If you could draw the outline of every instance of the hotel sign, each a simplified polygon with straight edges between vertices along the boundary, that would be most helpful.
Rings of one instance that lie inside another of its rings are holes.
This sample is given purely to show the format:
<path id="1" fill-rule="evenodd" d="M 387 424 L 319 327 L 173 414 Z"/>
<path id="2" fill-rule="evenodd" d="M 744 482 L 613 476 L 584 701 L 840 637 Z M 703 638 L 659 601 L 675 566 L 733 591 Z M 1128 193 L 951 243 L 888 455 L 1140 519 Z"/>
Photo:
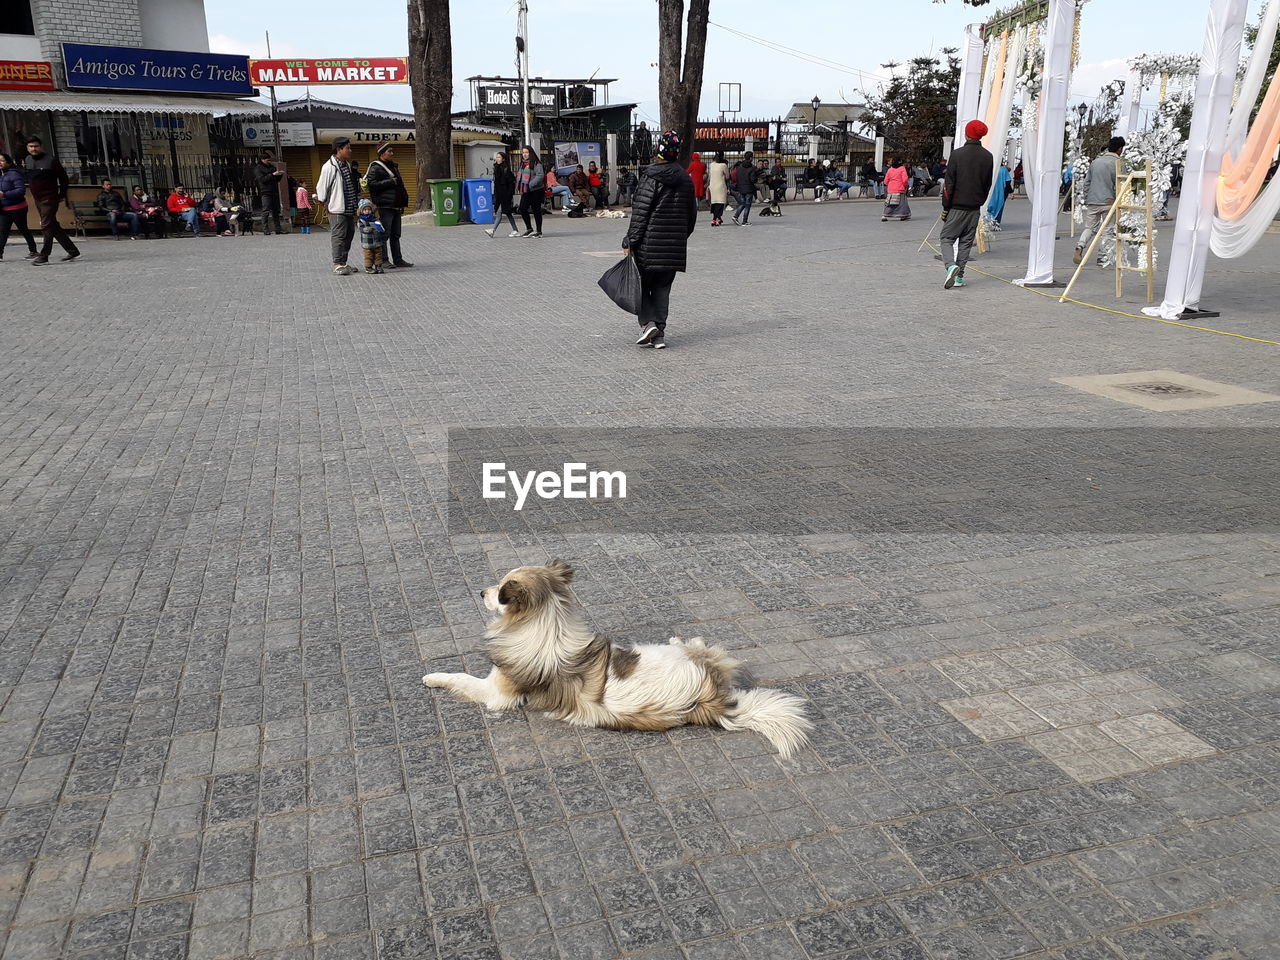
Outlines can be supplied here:
<path id="1" fill-rule="evenodd" d="M 250 83 L 263 86 L 296 85 L 408 83 L 407 58 L 355 58 L 350 59 L 291 60 L 253 60 L 249 61 Z"/>
<path id="2" fill-rule="evenodd" d="M 0 89 L 19 90 L 55 90 L 52 64 L 48 62 L 0 60 Z"/>
<path id="3" fill-rule="evenodd" d="M 478 92 L 480 113 L 484 116 L 517 119 L 523 117 L 521 86 L 511 85 L 501 86 L 478 86 Z M 552 86 L 529 85 L 529 97 L 533 115 L 539 117 L 559 117 L 560 88 Z"/>

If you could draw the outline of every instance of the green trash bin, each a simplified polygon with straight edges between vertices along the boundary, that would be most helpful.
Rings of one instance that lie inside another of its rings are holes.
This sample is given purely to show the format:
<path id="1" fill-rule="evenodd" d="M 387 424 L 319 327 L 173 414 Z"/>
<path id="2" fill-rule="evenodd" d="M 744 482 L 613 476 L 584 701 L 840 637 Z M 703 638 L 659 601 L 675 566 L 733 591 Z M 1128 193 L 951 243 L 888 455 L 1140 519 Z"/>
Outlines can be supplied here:
<path id="1" fill-rule="evenodd" d="M 457 179 L 432 179 L 427 181 L 431 190 L 434 221 L 437 226 L 450 226 L 459 224 L 462 204 L 461 181 Z"/>

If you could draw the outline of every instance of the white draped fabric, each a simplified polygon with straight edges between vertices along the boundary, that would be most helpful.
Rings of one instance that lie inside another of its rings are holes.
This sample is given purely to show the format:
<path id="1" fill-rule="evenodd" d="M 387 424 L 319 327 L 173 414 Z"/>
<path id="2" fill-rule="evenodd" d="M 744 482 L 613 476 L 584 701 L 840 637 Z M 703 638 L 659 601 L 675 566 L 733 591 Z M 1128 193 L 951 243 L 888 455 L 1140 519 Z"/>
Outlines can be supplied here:
<path id="1" fill-rule="evenodd" d="M 1249 121 L 1252 110 L 1267 78 L 1266 68 L 1280 19 L 1280 0 L 1271 0 L 1259 29 L 1249 66 L 1228 126 L 1226 152 L 1233 157 L 1239 156 L 1249 130 Z M 1280 209 L 1280 177 L 1276 177 L 1264 188 L 1242 216 L 1231 221 L 1215 215 L 1212 228 L 1210 247 L 1214 254 L 1225 259 L 1237 258 L 1252 248 L 1271 225 Z"/>
<path id="2" fill-rule="evenodd" d="M 1131 68 L 1128 73 L 1124 89 L 1123 100 L 1126 105 L 1124 111 L 1121 115 L 1115 132 L 1116 136 L 1127 137 L 1138 130 L 1141 99 L 1143 88 L 1142 77 L 1138 71 Z"/>
<path id="3" fill-rule="evenodd" d="M 1185 309 L 1198 309 L 1215 215 L 1217 183 L 1224 151 L 1247 9 L 1247 0 L 1211 0 L 1196 90 L 1181 197 L 1175 227 L 1163 302 L 1157 307 L 1142 308 L 1146 314 L 1172 320 L 1181 316 Z"/>
<path id="4" fill-rule="evenodd" d="M 979 35 L 980 25 L 972 24 L 965 27 L 965 37 L 957 102 L 957 120 L 954 144 L 964 144 L 964 127 L 969 121 L 978 117 L 978 111 L 983 85 L 982 81 L 983 41 Z"/>
<path id="5" fill-rule="evenodd" d="M 1003 82 L 994 125 L 984 139 L 984 143 L 991 152 L 994 159 L 994 170 L 998 170 L 1006 147 L 1015 93 L 1017 73 L 1021 64 L 1028 30 L 1025 26 L 1015 31 L 1010 41 Z M 997 187 L 993 176 L 993 190 Z"/>
<path id="6" fill-rule="evenodd" d="M 1021 107 L 1023 116 L 1022 135 L 1020 146 L 1020 160 L 1023 166 L 1024 188 L 1028 197 L 1034 204 L 1035 179 L 1038 168 L 1038 157 L 1035 150 L 1036 142 L 1035 132 L 1039 124 L 1038 115 L 1042 101 L 1040 97 L 1031 97 L 1028 91 L 1024 90 Z M 1033 57 L 1036 51 L 1028 50 L 1028 56 Z M 1012 156 L 1010 162 L 1015 162 Z"/>
<path id="7" fill-rule="evenodd" d="M 1029 189 L 1032 197 L 1031 232 L 1027 272 L 1021 284 L 1053 283 L 1053 264 L 1058 215 L 1058 187 L 1061 175 L 1066 112 L 1071 68 L 1075 5 L 1074 0 L 1050 0 L 1045 46 L 1045 63 L 1040 95 L 1040 110 L 1035 136 L 1035 181 Z"/>

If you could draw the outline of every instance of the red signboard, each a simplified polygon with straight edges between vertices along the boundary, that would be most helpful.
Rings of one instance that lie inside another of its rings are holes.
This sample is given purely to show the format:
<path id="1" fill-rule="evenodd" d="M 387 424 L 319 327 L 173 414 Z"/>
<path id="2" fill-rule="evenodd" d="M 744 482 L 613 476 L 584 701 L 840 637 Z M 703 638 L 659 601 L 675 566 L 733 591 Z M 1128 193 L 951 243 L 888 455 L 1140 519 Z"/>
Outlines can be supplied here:
<path id="1" fill-rule="evenodd" d="M 408 83 L 407 58 L 353 58 L 347 59 L 286 60 L 249 60 L 249 83 L 256 86 Z"/>
<path id="2" fill-rule="evenodd" d="M 751 138 L 759 140 L 769 139 L 769 129 L 767 125 L 720 125 L 718 126 L 703 126 L 695 128 L 695 139 L 708 141 L 721 140 L 729 140 Z"/>
<path id="3" fill-rule="evenodd" d="M 0 89 L 23 90 L 55 90 L 55 86 L 52 66 L 49 62 L 0 60 Z"/>

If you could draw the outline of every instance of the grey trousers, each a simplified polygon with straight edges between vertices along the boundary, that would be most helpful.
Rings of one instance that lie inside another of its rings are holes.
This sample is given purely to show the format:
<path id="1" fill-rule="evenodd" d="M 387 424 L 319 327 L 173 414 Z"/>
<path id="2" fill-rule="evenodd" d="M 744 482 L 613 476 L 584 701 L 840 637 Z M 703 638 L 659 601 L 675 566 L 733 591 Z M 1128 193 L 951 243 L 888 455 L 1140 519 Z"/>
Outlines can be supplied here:
<path id="1" fill-rule="evenodd" d="M 1083 227 L 1076 244 L 1079 249 L 1086 249 L 1090 242 L 1092 235 L 1098 231 L 1103 220 L 1110 211 L 1111 204 L 1086 204 L 1084 210 Z M 1114 229 L 1110 225 L 1109 230 Z"/>
<path id="2" fill-rule="evenodd" d="M 945 266 L 949 268 L 956 264 L 959 268 L 959 273 L 963 274 L 964 268 L 969 259 L 981 217 L 981 209 L 967 210 L 953 208 L 949 213 L 941 231 L 942 254 Z"/>
<path id="3" fill-rule="evenodd" d="M 354 217 L 346 214 L 330 214 L 329 218 L 332 258 L 334 265 L 346 265 L 353 237 Z"/>

